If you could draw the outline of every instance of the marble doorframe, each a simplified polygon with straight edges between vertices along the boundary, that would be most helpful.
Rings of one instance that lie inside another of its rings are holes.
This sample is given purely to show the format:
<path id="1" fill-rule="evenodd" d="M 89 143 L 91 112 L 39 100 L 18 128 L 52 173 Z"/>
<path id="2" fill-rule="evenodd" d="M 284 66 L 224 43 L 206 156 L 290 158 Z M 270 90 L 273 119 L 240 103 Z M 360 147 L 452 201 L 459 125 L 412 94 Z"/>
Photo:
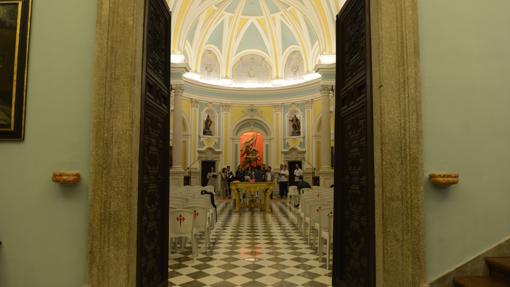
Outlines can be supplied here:
<path id="1" fill-rule="evenodd" d="M 93 107 L 91 143 L 92 154 L 90 164 L 89 216 L 88 267 L 88 282 L 91 287 L 136 287 L 138 179 L 141 93 L 142 89 L 142 67 L 145 0 L 97 0 L 95 80 Z"/>
<path id="2" fill-rule="evenodd" d="M 375 209 L 376 223 L 376 287 L 422 287 L 427 286 L 425 279 L 424 208 L 421 99 L 418 8 L 417 0 L 372 0 L 370 6 L 372 57 L 373 114 L 374 128 Z"/>
<path id="3" fill-rule="evenodd" d="M 143 25 L 144 0 L 97 0 L 95 90 L 93 109 L 91 175 L 89 197 L 89 219 L 88 276 L 90 287 L 136 287 L 136 245 L 138 190 L 138 160 L 142 63 Z M 424 287 L 425 274 L 424 253 L 423 175 L 421 127 L 421 95 L 420 90 L 417 0 L 371 0 L 371 15 L 373 64 L 376 200 L 377 287 Z"/>

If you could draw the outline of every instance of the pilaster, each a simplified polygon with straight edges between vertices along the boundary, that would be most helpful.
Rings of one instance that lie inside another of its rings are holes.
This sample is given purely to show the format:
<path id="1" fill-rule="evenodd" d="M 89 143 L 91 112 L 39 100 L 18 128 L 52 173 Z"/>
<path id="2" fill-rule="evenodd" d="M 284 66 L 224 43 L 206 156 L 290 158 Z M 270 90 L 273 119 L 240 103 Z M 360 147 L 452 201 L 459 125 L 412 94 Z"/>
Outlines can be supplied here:
<path id="1" fill-rule="evenodd" d="M 184 84 L 176 84 L 172 86 L 174 98 L 174 104 L 173 127 L 173 144 L 172 155 L 173 163 L 172 170 L 184 170 L 182 165 L 183 161 L 183 127 L 182 122 L 183 118 L 182 111 L 183 108 L 182 103 L 182 97 L 184 90 Z"/>
<path id="2" fill-rule="evenodd" d="M 328 85 L 322 85 L 320 90 L 321 96 L 321 128 L 320 149 L 321 153 L 320 160 L 321 164 L 320 166 L 321 186 L 327 186 L 331 185 L 333 172 L 331 168 L 331 135 L 330 112 L 330 94 L 332 90 L 332 86 Z"/>
<path id="3" fill-rule="evenodd" d="M 198 109 L 199 107 L 199 103 L 196 99 L 191 99 L 191 114 L 190 112 L 191 120 L 191 147 L 190 151 L 191 155 L 191 162 L 190 164 L 194 167 L 198 166 L 197 165 L 196 163 L 198 158 L 197 149 L 198 151 L 199 129 L 199 113 Z"/>
<path id="4" fill-rule="evenodd" d="M 223 104 L 221 105 L 223 124 L 223 136 L 222 134 L 223 142 L 223 166 L 231 165 L 231 169 L 234 169 L 232 161 L 232 141 L 230 140 L 232 136 L 231 121 L 231 104 Z"/>
<path id="5" fill-rule="evenodd" d="M 278 105 L 273 105 L 273 117 L 274 129 L 275 133 L 274 138 L 275 139 L 274 144 L 275 153 L 274 160 L 272 163 L 273 168 L 277 168 L 282 162 L 282 155 L 283 131 L 282 114 L 283 108 L 281 104 L 276 104 Z"/>
<path id="6" fill-rule="evenodd" d="M 307 165 L 309 168 L 313 168 L 313 164 L 311 164 L 313 160 L 313 139 L 312 135 L 313 131 L 313 121 L 312 112 L 313 100 L 308 100 L 310 101 L 306 101 L 304 106 L 305 108 L 305 117 L 306 121 L 305 130 L 305 145 L 306 151 L 307 151 L 305 155 L 306 163 L 307 164 L 303 166 L 304 169 Z"/>

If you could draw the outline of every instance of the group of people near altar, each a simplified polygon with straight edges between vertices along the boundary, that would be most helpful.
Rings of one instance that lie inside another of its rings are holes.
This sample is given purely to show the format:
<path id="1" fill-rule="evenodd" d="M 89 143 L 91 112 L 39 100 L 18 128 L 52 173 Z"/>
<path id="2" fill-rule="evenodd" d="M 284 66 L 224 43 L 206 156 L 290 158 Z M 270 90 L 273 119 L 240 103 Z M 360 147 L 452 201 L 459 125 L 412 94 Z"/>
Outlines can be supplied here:
<path id="1" fill-rule="evenodd" d="M 234 181 L 249 182 L 269 182 L 273 181 L 273 177 L 270 166 L 260 165 L 258 166 L 248 166 L 244 168 L 239 165 L 235 173 L 230 169 L 230 166 L 224 167 L 219 174 L 219 185 L 218 187 L 217 175 L 212 168 L 208 175 L 208 185 L 214 186 L 216 194 L 223 198 L 231 198 L 231 194 L 230 183 Z"/>
<path id="2" fill-rule="evenodd" d="M 231 198 L 231 194 L 230 183 L 234 181 L 247 182 L 273 182 L 274 180 L 278 181 L 280 198 L 286 198 L 288 193 L 289 171 L 286 164 L 281 164 L 279 171 L 275 172 L 272 171 L 271 166 L 263 165 L 249 166 L 242 167 L 240 164 L 235 173 L 231 170 L 229 166 L 224 167 L 219 174 L 219 186 L 217 178 L 218 174 L 215 173 L 213 167 L 207 176 L 208 180 L 208 185 L 214 186 L 216 194 L 223 198 Z M 303 180 L 303 172 L 299 165 L 296 165 L 294 172 L 294 178 L 297 183 Z"/>

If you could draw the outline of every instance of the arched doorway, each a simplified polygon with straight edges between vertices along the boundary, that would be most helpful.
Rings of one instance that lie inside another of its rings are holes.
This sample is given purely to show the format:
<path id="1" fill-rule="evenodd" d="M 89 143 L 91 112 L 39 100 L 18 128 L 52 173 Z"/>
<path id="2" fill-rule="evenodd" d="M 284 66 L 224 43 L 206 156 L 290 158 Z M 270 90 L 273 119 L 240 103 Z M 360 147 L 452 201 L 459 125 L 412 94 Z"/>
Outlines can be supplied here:
<path id="1" fill-rule="evenodd" d="M 94 106 L 95 110 L 92 141 L 93 156 L 91 162 L 89 250 L 89 282 L 91 286 L 135 286 L 136 279 L 137 198 L 138 177 L 138 162 L 140 115 L 141 66 L 143 37 L 144 1 L 130 1 L 128 5 L 119 1 L 98 0 L 98 8 L 96 85 Z M 370 1 L 370 22 L 375 28 L 372 35 L 374 74 L 374 112 L 376 141 L 374 146 L 376 189 L 377 286 L 411 286 L 416 287 L 423 283 L 423 201 L 421 147 L 421 132 L 419 75 L 417 8 L 416 1 L 385 2 L 380 0 Z"/>

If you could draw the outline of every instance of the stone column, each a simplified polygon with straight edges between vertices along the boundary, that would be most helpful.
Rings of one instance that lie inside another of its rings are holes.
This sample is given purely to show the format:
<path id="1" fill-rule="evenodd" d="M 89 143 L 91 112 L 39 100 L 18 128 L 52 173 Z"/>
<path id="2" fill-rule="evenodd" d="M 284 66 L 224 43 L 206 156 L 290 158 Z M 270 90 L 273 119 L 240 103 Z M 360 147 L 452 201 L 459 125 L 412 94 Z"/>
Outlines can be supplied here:
<path id="1" fill-rule="evenodd" d="M 274 133 L 274 147 L 272 147 L 274 152 L 271 163 L 273 167 L 273 169 L 278 168 L 279 170 L 279 166 L 282 162 L 282 144 L 284 136 L 283 131 L 282 116 L 282 112 L 283 108 L 281 104 L 276 104 L 278 105 L 273 105 L 273 119 L 274 127 L 273 125 Z"/>
<path id="2" fill-rule="evenodd" d="M 231 115 L 231 104 L 222 104 L 221 109 L 222 107 L 223 119 L 223 133 L 222 137 L 223 145 L 223 166 L 231 165 L 231 170 L 234 170 L 232 159 L 232 143 L 231 136 L 232 138 Z"/>
<path id="3" fill-rule="evenodd" d="M 174 85 L 174 111 L 173 134 L 173 147 L 172 151 L 173 163 L 173 169 L 182 170 L 183 168 L 182 164 L 183 160 L 183 141 L 182 110 L 182 96 L 184 89 L 182 84 Z"/>
<path id="4" fill-rule="evenodd" d="M 321 186 L 327 187 L 332 184 L 332 176 L 333 172 L 331 168 L 331 135 L 330 112 L 330 101 L 329 99 L 331 91 L 331 85 L 322 85 L 320 90 L 321 96 L 321 128 L 320 149 L 321 153 L 320 160 L 320 166 Z"/>
<path id="5" fill-rule="evenodd" d="M 313 136 L 312 138 L 313 130 L 313 120 L 312 111 L 313 101 L 309 100 L 305 102 L 305 119 L 306 119 L 304 144 L 306 149 L 305 160 L 302 165 L 304 179 L 311 184 L 312 183 L 313 169 L 315 168 L 312 163 L 313 159 Z"/>
<path id="6" fill-rule="evenodd" d="M 183 141 L 182 110 L 183 109 L 182 102 L 182 97 L 184 89 L 183 84 L 176 84 L 172 86 L 173 90 L 174 111 L 173 112 L 173 136 L 172 159 L 172 168 L 170 172 L 170 185 L 172 191 L 172 187 L 176 187 L 183 186 L 184 168 L 182 165 L 183 161 Z"/>
<path id="7" fill-rule="evenodd" d="M 191 147 L 189 152 L 191 153 L 191 164 L 190 168 L 191 180 L 191 185 L 200 185 L 201 181 L 199 168 L 200 162 L 198 158 L 198 152 L 197 152 L 199 144 L 200 126 L 199 103 L 199 101 L 195 99 L 191 99 Z"/>

